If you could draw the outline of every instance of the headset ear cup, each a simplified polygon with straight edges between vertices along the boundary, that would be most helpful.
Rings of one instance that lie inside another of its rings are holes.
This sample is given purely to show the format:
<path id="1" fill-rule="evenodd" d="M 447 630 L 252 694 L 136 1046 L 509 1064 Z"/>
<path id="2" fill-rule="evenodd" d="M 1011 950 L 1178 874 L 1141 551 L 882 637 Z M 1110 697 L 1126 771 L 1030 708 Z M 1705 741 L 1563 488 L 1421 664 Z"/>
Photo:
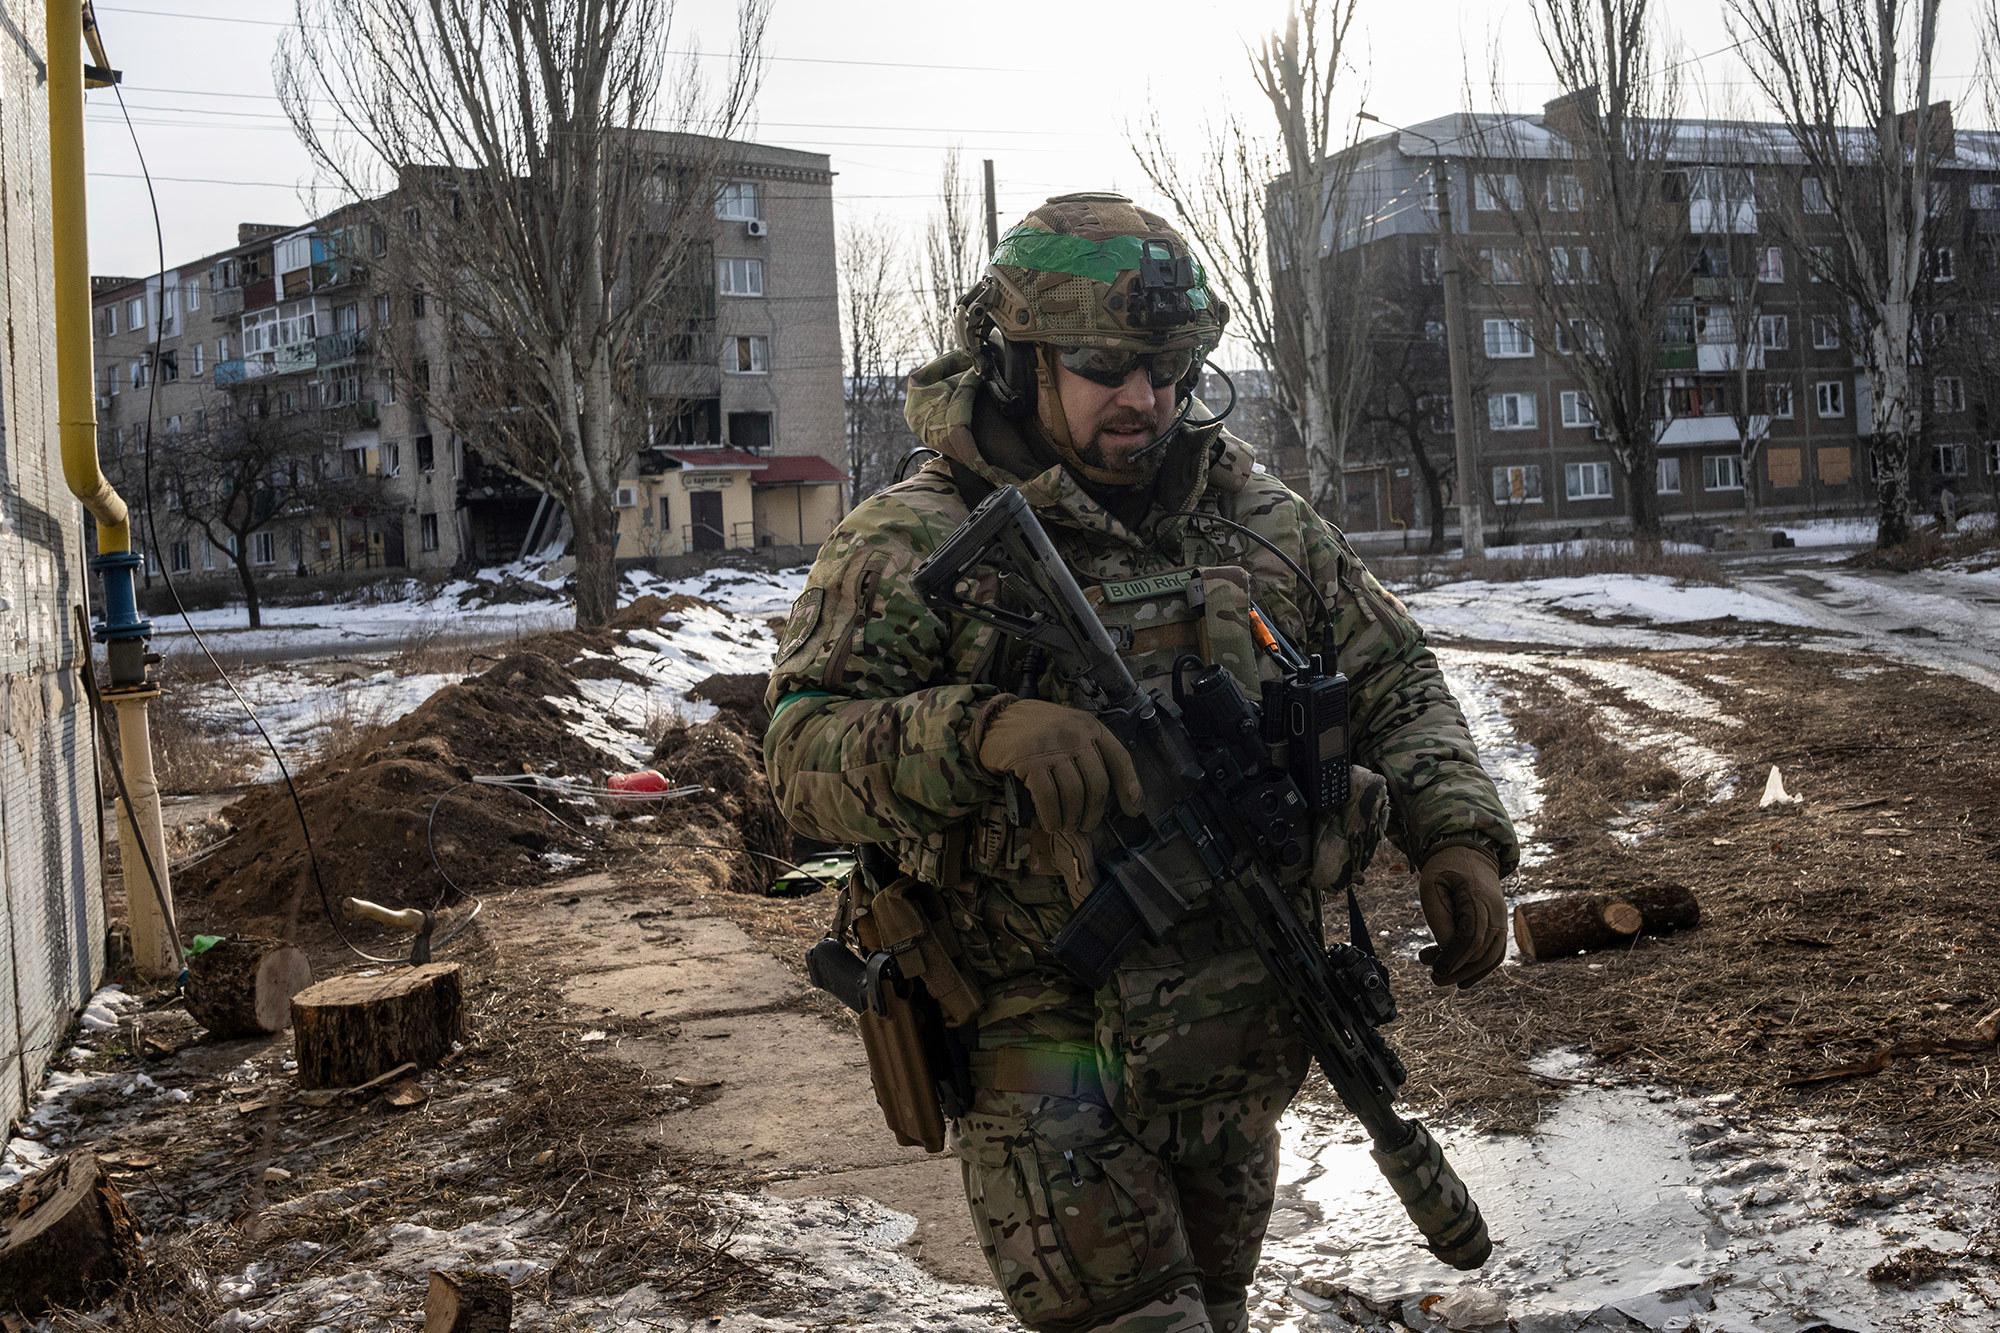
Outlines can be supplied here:
<path id="1" fill-rule="evenodd" d="M 991 336 L 982 347 L 980 355 L 980 373 L 992 397 L 1004 416 L 1011 420 L 1024 419 L 1034 412 L 1036 404 L 1035 350 L 1033 345 Z"/>

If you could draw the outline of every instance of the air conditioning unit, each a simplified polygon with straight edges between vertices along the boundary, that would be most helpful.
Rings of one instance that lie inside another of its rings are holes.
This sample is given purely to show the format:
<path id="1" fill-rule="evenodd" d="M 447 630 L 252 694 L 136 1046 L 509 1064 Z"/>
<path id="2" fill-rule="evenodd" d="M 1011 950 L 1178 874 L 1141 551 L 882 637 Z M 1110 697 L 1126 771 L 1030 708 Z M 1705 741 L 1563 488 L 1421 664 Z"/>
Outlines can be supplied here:
<path id="1" fill-rule="evenodd" d="M 768 235 L 768 223 L 760 219 L 753 219 L 746 222 L 746 233 L 749 237 L 760 238 Z"/>
<path id="2" fill-rule="evenodd" d="M 97 397 L 97 405 L 100 410 L 107 410 L 114 406 L 117 396 L 107 393 L 99 393 Z"/>
<path id="3" fill-rule="evenodd" d="M 636 507 L 638 501 L 637 488 L 628 486 L 619 486 L 616 491 L 615 506 L 619 508 L 629 508 Z"/>

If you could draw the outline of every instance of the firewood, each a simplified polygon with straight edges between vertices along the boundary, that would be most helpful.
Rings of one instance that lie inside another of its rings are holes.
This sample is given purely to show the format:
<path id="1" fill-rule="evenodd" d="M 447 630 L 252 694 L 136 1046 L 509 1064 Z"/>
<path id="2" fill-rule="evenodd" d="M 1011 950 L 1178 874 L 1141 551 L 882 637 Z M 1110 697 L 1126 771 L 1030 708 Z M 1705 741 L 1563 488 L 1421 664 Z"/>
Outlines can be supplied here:
<path id="1" fill-rule="evenodd" d="M 1523 960 L 1544 961 L 1588 951 L 1629 946 L 1639 935 L 1660 935 L 1699 925 L 1699 905 L 1692 892 L 1676 884 L 1625 887 L 1610 893 L 1577 893 L 1517 904 L 1514 915 L 1514 933 Z"/>
<path id="2" fill-rule="evenodd" d="M 426 1302 L 424 1333 L 508 1333 L 512 1314 L 512 1291 L 506 1279 L 498 1275 L 467 1270 L 431 1272 Z"/>
<path id="3" fill-rule="evenodd" d="M 124 1202 L 90 1151 L 77 1151 L 55 1162 L 0 1197 L 0 1309 L 33 1318 L 53 1307 L 86 1307 L 94 1304 L 144 1263 L 138 1228 Z"/>
<path id="4" fill-rule="evenodd" d="M 459 965 L 426 964 L 386 972 L 353 974 L 324 981 L 294 996 L 292 1009 L 298 1081 L 303 1088 L 353 1087 L 405 1063 L 429 1066 L 447 1054 L 463 1032 Z"/>
<path id="5" fill-rule="evenodd" d="M 259 936 L 233 935 L 225 937 L 204 951 L 187 955 L 186 1005 L 189 1013 L 217 1039 L 261 1036 L 281 1031 L 289 1024 L 293 996 L 312 984 L 311 966 L 304 952 L 295 946 Z"/>

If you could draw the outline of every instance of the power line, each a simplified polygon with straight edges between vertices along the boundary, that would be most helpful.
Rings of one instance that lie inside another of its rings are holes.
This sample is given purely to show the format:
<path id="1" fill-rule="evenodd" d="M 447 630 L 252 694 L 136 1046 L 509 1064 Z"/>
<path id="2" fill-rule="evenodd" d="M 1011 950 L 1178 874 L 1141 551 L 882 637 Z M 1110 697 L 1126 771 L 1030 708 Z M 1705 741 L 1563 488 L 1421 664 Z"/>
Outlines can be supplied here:
<path id="1" fill-rule="evenodd" d="M 1039 137 L 1086 137 L 1086 131 L 1053 129 L 1023 129 L 1000 126 L 934 126 L 854 124 L 831 122 L 789 122 L 758 119 L 756 127 L 802 128 L 853 131 L 965 133 Z M 248 93 L 152 85 L 124 84 L 128 91 L 173 95 L 282 103 L 276 93 Z M 207 114 L 225 114 L 290 119 L 282 112 L 225 112 L 220 109 L 201 107 L 180 107 L 133 103 L 134 108 L 152 110 L 198 111 Z M 337 105 L 337 99 L 315 97 L 306 99 L 309 104 Z"/>
<path id="2" fill-rule="evenodd" d="M 1047 71 L 1032 68 L 973 65 L 947 65 L 924 62 L 904 62 L 825 57 L 807 57 L 760 54 L 757 59 L 776 62 L 825 64 L 856 67 L 912 69 L 936 72 L 1017 73 L 1041 74 Z M 93 7 L 97 13 L 118 13 L 137 16 L 205 21 L 271 28 L 296 29 L 299 25 L 291 21 L 140 8 L 99 3 Z M 693 49 L 668 49 L 666 55 L 738 60 L 734 52 L 710 52 Z"/>

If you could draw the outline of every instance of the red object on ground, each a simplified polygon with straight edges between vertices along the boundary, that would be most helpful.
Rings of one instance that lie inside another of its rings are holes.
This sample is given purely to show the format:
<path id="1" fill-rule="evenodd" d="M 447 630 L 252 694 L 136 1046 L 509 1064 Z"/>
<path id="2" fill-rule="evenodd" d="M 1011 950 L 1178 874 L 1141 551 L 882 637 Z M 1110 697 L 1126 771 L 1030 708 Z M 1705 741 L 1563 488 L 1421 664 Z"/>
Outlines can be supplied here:
<path id="1" fill-rule="evenodd" d="M 613 775 L 607 779 L 606 785 L 609 790 L 639 794 L 661 793 L 670 789 L 666 778 L 656 770 L 647 769 L 627 774 Z"/>

